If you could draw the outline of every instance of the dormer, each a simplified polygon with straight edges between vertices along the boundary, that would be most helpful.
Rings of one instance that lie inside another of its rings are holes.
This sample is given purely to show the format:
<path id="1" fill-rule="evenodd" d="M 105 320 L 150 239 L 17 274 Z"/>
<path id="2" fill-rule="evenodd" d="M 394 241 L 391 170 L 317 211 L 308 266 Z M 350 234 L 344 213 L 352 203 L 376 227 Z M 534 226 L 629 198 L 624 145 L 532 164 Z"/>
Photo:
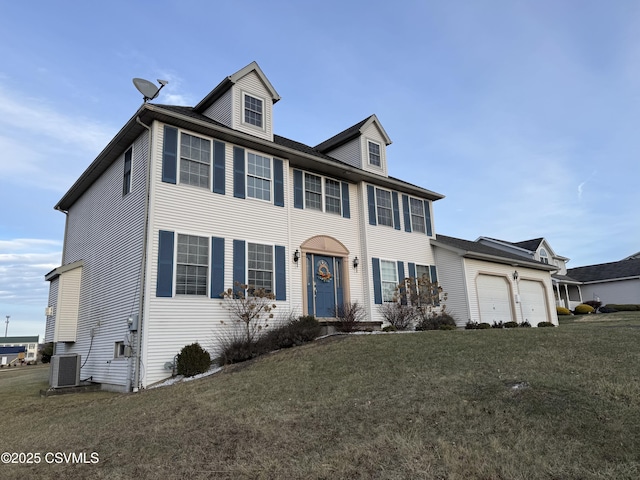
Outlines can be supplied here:
<path id="1" fill-rule="evenodd" d="M 355 167 L 388 177 L 386 147 L 392 143 L 375 114 L 369 117 L 316 146 L 315 149 Z"/>
<path id="2" fill-rule="evenodd" d="M 273 105 L 281 98 L 255 61 L 225 79 L 217 86 L 199 103 L 195 106 L 194 110 L 235 130 L 241 131 L 273 142 L 273 124 L 272 117 Z"/>

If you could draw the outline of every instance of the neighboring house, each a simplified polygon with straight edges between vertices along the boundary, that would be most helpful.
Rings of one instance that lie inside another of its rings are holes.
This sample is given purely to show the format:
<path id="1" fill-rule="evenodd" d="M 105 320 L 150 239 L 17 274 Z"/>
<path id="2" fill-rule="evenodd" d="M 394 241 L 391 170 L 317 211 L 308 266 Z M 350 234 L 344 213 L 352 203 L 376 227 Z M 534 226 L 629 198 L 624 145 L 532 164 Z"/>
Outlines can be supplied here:
<path id="1" fill-rule="evenodd" d="M 447 294 L 446 308 L 456 319 L 457 326 L 464 326 L 467 321 L 493 323 L 513 321 L 520 323 L 527 321 L 530 325 L 535 327 L 541 322 L 550 322 L 558 324 L 554 300 L 552 283 L 550 274 L 556 267 L 521 254 L 513 253 L 504 248 L 495 248 L 480 241 L 470 241 L 438 234 L 431 243 L 435 248 L 435 253 L 439 284 Z"/>
<path id="2" fill-rule="evenodd" d="M 539 238 L 517 242 L 513 242 L 485 237 L 480 237 L 476 241 L 495 248 L 503 250 L 556 267 L 552 274 L 552 280 L 554 288 L 555 304 L 572 310 L 583 301 L 582 293 L 580 285 L 581 282 L 568 275 L 566 265 L 570 259 L 556 254 L 547 240 L 543 238 Z"/>
<path id="3" fill-rule="evenodd" d="M 198 341 L 211 351 L 229 323 L 229 312 L 221 306 L 220 292 L 239 282 L 263 287 L 276 295 L 276 317 L 291 312 L 330 321 L 338 304 L 356 302 L 363 306 L 370 322 L 383 323 L 377 306 L 392 297 L 395 287 L 405 276 L 426 270 L 435 281 L 437 273 L 429 240 L 434 235 L 432 203 L 444 196 L 387 175 L 387 146 L 392 143 L 375 114 L 314 147 L 275 135 L 273 105 L 281 98 L 255 62 L 220 82 L 195 108 L 144 103 L 55 206 L 66 218 L 62 265 L 45 275 L 50 285 L 46 340 L 55 342 L 55 354 L 82 354 L 81 380 L 89 378 L 109 389 L 129 391 L 163 380 L 172 373 L 165 367 L 185 345 Z"/>
<path id="4" fill-rule="evenodd" d="M 24 357 L 24 362 L 33 362 L 37 361 L 38 350 L 39 336 L 16 336 L 14 337 L 0 337 L 0 348 L 5 348 L 3 347 L 12 348 L 23 347 Z M 1 358 L 4 359 L 4 353 Z"/>
<path id="5" fill-rule="evenodd" d="M 640 304 L 640 257 L 636 254 L 622 261 L 572 268 L 567 271 L 568 275 L 581 283 L 582 294 L 584 299 L 601 301 L 602 305 L 611 304 Z"/>

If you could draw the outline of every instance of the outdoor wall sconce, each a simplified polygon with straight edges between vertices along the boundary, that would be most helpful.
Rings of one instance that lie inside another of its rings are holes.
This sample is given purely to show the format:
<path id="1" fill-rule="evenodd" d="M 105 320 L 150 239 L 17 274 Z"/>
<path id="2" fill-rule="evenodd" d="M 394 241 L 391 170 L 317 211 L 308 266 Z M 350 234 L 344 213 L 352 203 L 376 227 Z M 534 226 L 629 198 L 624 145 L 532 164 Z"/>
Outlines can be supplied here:
<path id="1" fill-rule="evenodd" d="M 359 260 L 357 256 L 353 259 L 353 265 L 354 269 L 358 269 L 357 268 L 359 264 Z"/>
<path id="2" fill-rule="evenodd" d="M 517 282 L 519 275 L 517 271 L 516 271 L 514 271 L 512 275 L 512 276 L 515 282 L 516 280 Z"/>
<path id="3" fill-rule="evenodd" d="M 300 257 L 300 253 L 298 249 L 296 249 L 296 251 L 294 253 L 293 259 L 296 264 L 299 261 Z"/>

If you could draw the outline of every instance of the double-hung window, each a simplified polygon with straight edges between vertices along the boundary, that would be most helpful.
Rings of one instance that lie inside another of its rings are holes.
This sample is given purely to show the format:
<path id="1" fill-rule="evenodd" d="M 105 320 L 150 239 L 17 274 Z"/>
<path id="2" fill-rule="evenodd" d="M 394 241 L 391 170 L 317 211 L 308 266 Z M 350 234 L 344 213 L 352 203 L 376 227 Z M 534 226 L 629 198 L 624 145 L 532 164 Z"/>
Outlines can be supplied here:
<path id="1" fill-rule="evenodd" d="M 176 271 L 176 294 L 193 295 L 207 295 L 207 284 L 209 257 L 209 240 L 207 237 L 179 234 L 178 237 Z"/>
<path id="2" fill-rule="evenodd" d="M 210 184 L 211 145 L 209 140 L 184 133 L 180 134 L 180 183 L 191 185 L 208 189 Z"/>
<path id="3" fill-rule="evenodd" d="M 252 96 L 248 94 L 244 94 L 244 122 L 251 125 L 261 128 L 263 128 L 263 100 Z"/>
<path id="4" fill-rule="evenodd" d="M 131 190 L 131 181 L 132 159 L 132 148 L 130 148 L 125 152 L 124 162 L 123 185 L 123 196 L 127 195 Z"/>
<path id="5" fill-rule="evenodd" d="M 321 212 L 323 208 L 322 203 L 322 178 L 313 174 L 305 173 L 305 204 L 306 208 L 320 210 Z"/>
<path id="6" fill-rule="evenodd" d="M 271 164 L 271 159 L 252 153 L 247 153 L 247 195 L 250 197 L 270 201 L 271 199 L 271 185 L 272 181 Z"/>
<path id="7" fill-rule="evenodd" d="M 394 301 L 394 297 L 398 283 L 397 263 L 393 261 L 380 260 L 380 274 L 382 290 L 382 296 L 383 302 L 390 302 Z"/>
<path id="8" fill-rule="evenodd" d="M 377 221 L 379 225 L 394 226 L 392 203 L 392 199 L 391 192 L 384 190 L 376 188 L 376 201 L 377 217 Z"/>
<path id="9" fill-rule="evenodd" d="M 339 215 L 341 214 L 341 186 L 340 182 L 326 178 L 325 181 L 325 208 L 326 212 L 335 213 Z"/>
<path id="10" fill-rule="evenodd" d="M 372 141 L 368 141 L 368 148 L 369 164 L 379 167 L 381 166 L 381 149 L 380 145 Z"/>
<path id="11" fill-rule="evenodd" d="M 410 206 L 411 222 L 413 230 L 414 231 L 425 233 L 426 231 L 425 215 L 424 210 L 424 203 L 421 199 L 410 198 Z"/>
<path id="12" fill-rule="evenodd" d="M 268 292 L 273 292 L 274 252 L 273 246 L 260 244 L 248 243 L 247 256 L 248 254 L 248 284 L 254 288 L 259 289 L 261 288 Z"/>

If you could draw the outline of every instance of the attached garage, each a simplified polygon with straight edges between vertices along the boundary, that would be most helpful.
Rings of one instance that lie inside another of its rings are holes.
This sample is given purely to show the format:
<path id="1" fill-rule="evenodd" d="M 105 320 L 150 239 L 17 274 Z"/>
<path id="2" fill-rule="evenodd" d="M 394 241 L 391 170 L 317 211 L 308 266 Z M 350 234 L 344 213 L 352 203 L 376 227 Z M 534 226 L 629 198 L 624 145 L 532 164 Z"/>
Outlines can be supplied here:
<path id="1" fill-rule="evenodd" d="M 507 277 L 495 275 L 481 274 L 476 278 L 476 283 L 481 322 L 492 324 L 495 322 L 506 322 L 511 321 L 514 319 L 511 298 L 510 287 Z"/>
<path id="2" fill-rule="evenodd" d="M 523 321 L 528 321 L 531 326 L 536 326 L 541 322 L 546 322 L 550 321 L 548 311 L 545 291 L 542 282 L 531 280 L 521 280 L 519 283 L 519 290 L 522 312 Z"/>

